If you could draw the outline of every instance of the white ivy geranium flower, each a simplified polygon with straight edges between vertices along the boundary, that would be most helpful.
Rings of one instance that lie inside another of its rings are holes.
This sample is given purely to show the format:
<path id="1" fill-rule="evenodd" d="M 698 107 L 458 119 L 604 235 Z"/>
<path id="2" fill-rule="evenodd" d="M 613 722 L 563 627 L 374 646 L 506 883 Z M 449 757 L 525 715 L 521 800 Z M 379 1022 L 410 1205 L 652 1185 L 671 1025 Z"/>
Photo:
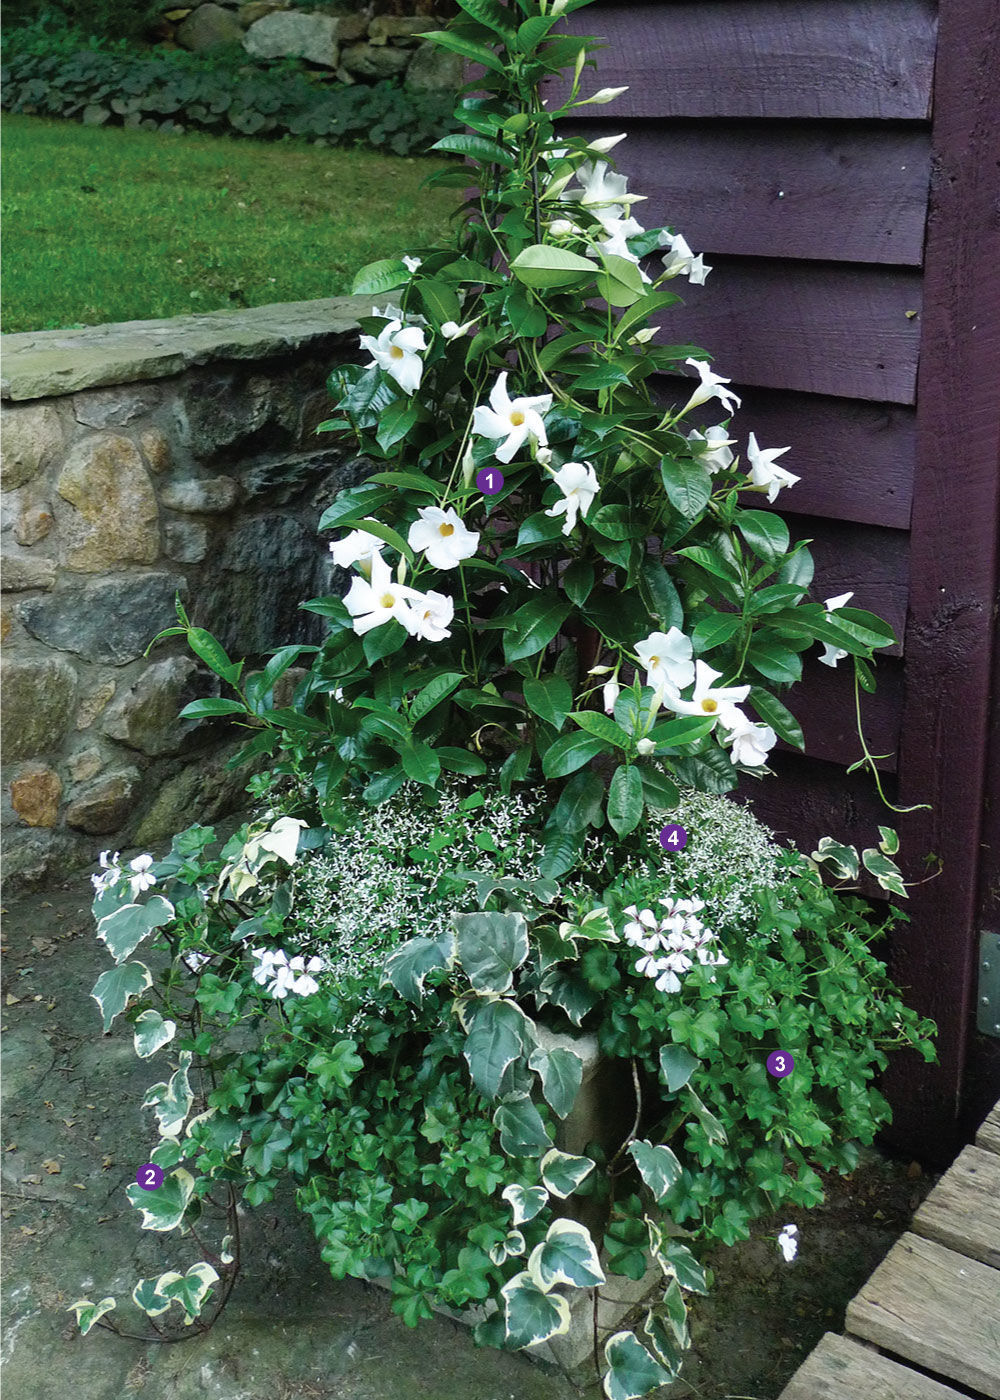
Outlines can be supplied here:
<path id="1" fill-rule="evenodd" d="M 767 488 L 767 498 L 770 503 L 774 502 L 780 490 L 798 482 L 800 478 L 775 465 L 776 459 L 788 451 L 788 447 L 777 449 L 759 449 L 754 432 L 748 435 L 747 459 L 750 466 L 750 480 L 754 486 Z"/>
<path id="2" fill-rule="evenodd" d="M 511 462 L 529 438 L 542 447 L 547 446 L 547 435 L 542 415 L 552 408 L 552 395 L 510 398 L 507 389 L 508 371 L 503 371 L 489 396 L 489 406 L 477 406 L 474 411 L 473 432 L 494 441 L 504 440 L 494 453 L 497 460 L 505 464 Z"/>
<path id="3" fill-rule="evenodd" d="M 478 546 L 479 534 L 468 530 L 455 510 L 451 507 L 444 509 L 435 506 L 419 509 L 417 520 L 411 525 L 408 534 L 408 542 L 413 550 L 424 552 L 427 562 L 433 567 L 445 570 L 456 567 L 461 561 L 474 555 Z"/>
<path id="4" fill-rule="evenodd" d="M 655 632 L 635 646 L 635 650 L 640 662 L 646 669 L 646 682 L 661 698 L 666 691 L 676 693 L 694 681 L 693 647 L 691 639 L 673 625 L 667 633 Z"/>
<path id="5" fill-rule="evenodd" d="M 714 683 L 722 675 L 699 659 L 695 664 L 695 684 L 692 697 L 686 700 L 675 694 L 666 693 L 663 703 L 675 713 L 693 715 L 720 720 L 726 728 L 736 728 L 742 715 L 736 707 L 747 698 L 751 686 L 716 687 Z"/>
<path id="6" fill-rule="evenodd" d="M 546 516 L 554 518 L 565 513 L 566 519 L 562 529 L 563 535 L 570 535 L 577 522 L 578 515 L 586 517 L 599 490 L 599 483 L 592 464 L 569 461 L 553 474 L 553 480 L 563 494 L 563 498 L 544 512 Z"/>
<path id="7" fill-rule="evenodd" d="M 777 736 L 773 728 L 765 724 L 752 722 L 741 711 L 735 710 L 737 722 L 731 726 L 727 725 L 730 731 L 725 737 L 725 743 L 731 746 L 731 762 L 749 767 L 759 767 L 765 764 L 769 753 L 777 741 Z"/>
<path id="8" fill-rule="evenodd" d="M 835 668 L 841 659 L 846 658 L 850 653 L 828 642 L 823 644 L 824 648 L 823 653 L 819 659 L 821 663 Z M 847 604 L 854 595 L 853 591 L 825 600 L 824 607 L 828 615 Z"/>
<path id="9" fill-rule="evenodd" d="M 700 383 L 679 413 L 679 417 L 711 399 L 718 399 L 724 408 L 728 408 L 730 412 L 739 407 L 742 400 L 730 389 L 726 389 L 722 386 L 732 382 L 727 379 L 723 379 L 721 375 L 713 373 L 704 360 L 687 359 L 683 362 L 697 370 Z"/>
<path id="10" fill-rule="evenodd" d="M 380 554 L 372 556 L 370 579 L 355 578 L 343 601 L 353 619 L 353 630 L 360 636 L 392 619 L 399 621 L 409 632 L 413 632 L 414 620 L 409 604 L 411 599 L 419 596 L 413 589 L 402 586 L 393 579 L 389 566 Z"/>
<path id="11" fill-rule="evenodd" d="M 730 449 L 735 443 L 736 439 L 729 439 L 725 428 L 717 425 L 709 427 L 703 431 L 695 430 L 687 435 L 687 440 L 698 463 L 706 469 L 710 474 L 727 469 L 734 461 L 734 455 Z"/>
<path id="12" fill-rule="evenodd" d="M 451 634 L 449 628 L 454 616 L 454 602 L 449 596 L 433 591 L 429 591 L 425 594 L 414 598 L 411 603 L 413 622 L 413 630 L 412 635 L 426 641 L 435 642 L 447 639 Z"/>
<path id="13" fill-rule="evenodd" d="M 132 899 L 137 898 L 139 894 L 151 888 L 157 883 L 156 878 L 149 872 L 153 862 L 152 854 L 143 854 L 129 862 L 129 869 L 134 873 L 129 877 Z"/>
<path id="14" fill-rule="evenodd" d="M 782 1229 L 777 1239 L 777 1243 L 785 1262 L 792 1262 L 796 1257 L 798 1250 L 798 1228 L 793 1224 L 787 1224 Z"/>
<path id="15" fill-rule="evenodd" d="M 377 365 L 393 378 L 409 396 L 419 389 L 424 365 L 419 353 L 427 348 L 423 330 L 415 326 L 404 327 L 400 320 L 393 320 L 386 325 L 377 337 L 363 335 L 359 338 L 361 346 L 372 354 L 373 358 L 368 367 Z"/>
<path id="16" fill-rule="evenodd" d="M 102 873 L 91 875 L 91 881 L 95 891 L 99 895 L 114 887 L 123 876 L 123 872 L 120 866 L 120 852 L 111 853 L 107 850 L 100 853 L 99 860 Z"/>
<path id="17" fill-rule="evenodd" d="M 384 541 L 362 529 L 355 529 L 339 541 L 330 543 L 329 548 L 334 563 L 337 567 L 346 568 L 357 565 L 366 576 L 370 577 L 372 562 L 375 556 L 380 554 L 385 545 Z"/>

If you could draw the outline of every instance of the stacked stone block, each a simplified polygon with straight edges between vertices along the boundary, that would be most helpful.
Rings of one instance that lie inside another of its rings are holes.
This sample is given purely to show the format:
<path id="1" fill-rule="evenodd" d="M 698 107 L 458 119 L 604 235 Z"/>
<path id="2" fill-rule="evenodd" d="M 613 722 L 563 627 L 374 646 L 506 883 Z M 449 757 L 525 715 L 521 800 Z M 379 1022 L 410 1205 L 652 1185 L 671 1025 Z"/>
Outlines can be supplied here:
<path id="1" fill-rule="evenodd" d="M 189 700 L 218 692 L 218 681 L 174 638 L 146 651 L 157 632 L 173 623 L 178 595 L 196 623 L 214 632 L 234 656 L 256 660 L 289 640 L 318 641 L 323 625 L 297 604 L 333 586 L 328 553 L 315 528 L 320 513 L 340 486 L 359 480 L 363 469 L 314 430 L 331 409 L 324 384 L 333 364 L 355 351 L 354 318 L 370 309 L 349 298 L 221 315 L 4 337 L 2 519 L 2 817 L 7 887 L 27 886 L 89 864 L 102 848 L 156 847 L 193 820 L 211 821 L 241 802 L 249 771 L 225 768 L 238 742 L 226 721 L 181 722 L 177 713 Z"/>

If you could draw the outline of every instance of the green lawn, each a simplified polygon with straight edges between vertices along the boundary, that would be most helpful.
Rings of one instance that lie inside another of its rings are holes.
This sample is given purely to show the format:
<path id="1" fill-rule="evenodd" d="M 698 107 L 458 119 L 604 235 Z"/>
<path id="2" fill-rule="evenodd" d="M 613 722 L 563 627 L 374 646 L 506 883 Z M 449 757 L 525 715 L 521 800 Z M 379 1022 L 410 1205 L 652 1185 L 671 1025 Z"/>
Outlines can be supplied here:
<path id="1" fill-rule="evenodd" d="M 123 128 L 90 128 L 67 121 L 8 115 L 3 119 L 3 330 L 7 332 L 147 318 L 331 296 L 348 292 L 355 270 L 378 257 L 396 255 L 445 236 L 457 200 L 455 190 L 420 190 L 421 181 L 441 163 L 435 159 L 385 156 L 370 151 L 190 135 L 170 135 Z"/>

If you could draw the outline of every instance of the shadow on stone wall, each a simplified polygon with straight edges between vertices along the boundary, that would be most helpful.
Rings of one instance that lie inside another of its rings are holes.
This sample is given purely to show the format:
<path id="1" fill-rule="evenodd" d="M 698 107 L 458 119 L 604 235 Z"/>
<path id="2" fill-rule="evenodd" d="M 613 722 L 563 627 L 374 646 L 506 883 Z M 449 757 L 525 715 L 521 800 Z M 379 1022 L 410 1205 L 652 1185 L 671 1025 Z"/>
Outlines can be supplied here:
<path id="1" fill-rule="evenodd" d="M 174 621 L 174 598 L 179 592 L 194 622 L 215 632 L 234 656 L 253 658 L 290 641 L 320 641 L 323 623 L 296 605 L 334 586 L 334 573 L 315 523 L 337 490 L 360 479 L 365 468 L 314 431 L 331 410 L 325 382 L 332 365 L 353 353 L 355 316 L 369 305 L 345 298 L 225 314 L 4 337 L 3 490 L 2 821 L 5 889 L 35 885 L 91 863 L 101 849 L 153 848 L 194 820 L 212 821 L 241 802 L 249 771 L 226 771 L 240 734 L 224 721 L 180 722 L 176 714 L 190 699 L 216 693 L 217 680 L 174 639 L 143 655 L 153 635 Z"/>

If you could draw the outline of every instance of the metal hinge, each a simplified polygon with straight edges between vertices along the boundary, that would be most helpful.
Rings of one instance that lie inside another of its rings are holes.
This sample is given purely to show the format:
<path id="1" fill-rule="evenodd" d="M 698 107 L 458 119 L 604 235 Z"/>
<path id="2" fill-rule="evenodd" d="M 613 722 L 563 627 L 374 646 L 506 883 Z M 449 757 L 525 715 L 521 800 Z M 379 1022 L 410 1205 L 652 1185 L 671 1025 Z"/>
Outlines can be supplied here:
<path id="1" fill-rule="evenodd" d="M 977 1030 L 987 1035 L 1000 1037 L 1000 933 L 983 931 L 981 935 L 977 1000 Z"/>

